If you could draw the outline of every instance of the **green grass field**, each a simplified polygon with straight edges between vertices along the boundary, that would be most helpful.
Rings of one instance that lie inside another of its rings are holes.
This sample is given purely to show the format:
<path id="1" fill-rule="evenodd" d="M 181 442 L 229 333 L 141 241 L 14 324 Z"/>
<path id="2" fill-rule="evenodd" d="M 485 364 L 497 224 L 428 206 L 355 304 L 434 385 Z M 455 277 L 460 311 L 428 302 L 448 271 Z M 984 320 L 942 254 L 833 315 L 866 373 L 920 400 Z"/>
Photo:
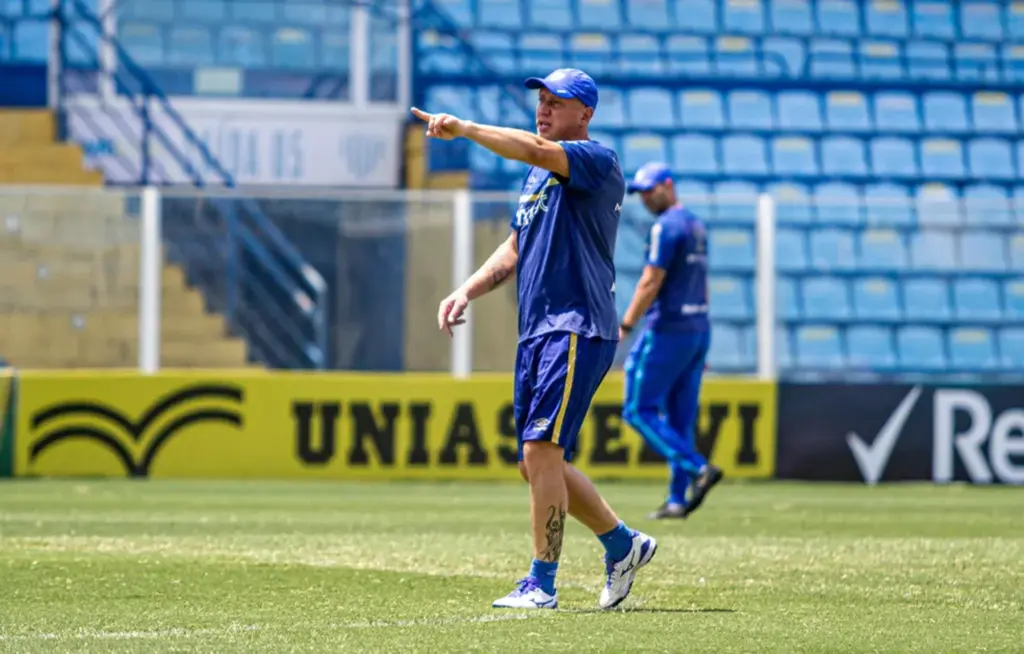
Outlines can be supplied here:
<path id="1" fill-rule="evenodd" d="M 643 517 L 660 499 L 660 486 L 604 483 L 602 489 L 628 522 L 660 538 L 659 556 L 640 575 L 622 611 L 602 612 L 595 609 L 603 572 L 599 542 L 575 523 L 568 533 L 559 577 L 561 611 L 503 612 L 490 609 L 491 600 L 508 592 L 530 563 L 525 486 L 507 484 L 355 484 L 242 482 L 12 481 L 0 483 L 0 652 L 637 652 L 939 652 L 1020 651 L 1024 646 L 1024 489 L 911 486 L 877 487 L 771 484 L 725 485 L 716 489 L 702 510 L 686 522 L 649 522 Z"/>

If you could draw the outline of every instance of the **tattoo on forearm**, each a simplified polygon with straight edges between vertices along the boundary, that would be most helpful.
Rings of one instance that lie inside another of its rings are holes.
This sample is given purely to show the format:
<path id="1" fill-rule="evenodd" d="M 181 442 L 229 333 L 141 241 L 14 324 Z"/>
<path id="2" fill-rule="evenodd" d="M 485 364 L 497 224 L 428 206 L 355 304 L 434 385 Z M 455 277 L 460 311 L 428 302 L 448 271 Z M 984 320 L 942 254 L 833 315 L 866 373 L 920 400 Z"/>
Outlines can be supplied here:
<path id="1" fill-rule="evenodd" d="M 562 547 L 565 524 L 566 511 L 560 507 L 550 506 L 548 510 L 549 516 L 546 525 L 546 529 L 547 547 L 543 553 L 541 560 L 549 562 L 557 562 L 560 558 Z"/>
<path id="2" fill-rule="evenodd" d="M 511 274 L 511 269 L 500 266 L 493 266 L 488 273 L 490 273 L 489 280 L 490 278 L 492 288 L 496 288 L 506 281 Z"/>

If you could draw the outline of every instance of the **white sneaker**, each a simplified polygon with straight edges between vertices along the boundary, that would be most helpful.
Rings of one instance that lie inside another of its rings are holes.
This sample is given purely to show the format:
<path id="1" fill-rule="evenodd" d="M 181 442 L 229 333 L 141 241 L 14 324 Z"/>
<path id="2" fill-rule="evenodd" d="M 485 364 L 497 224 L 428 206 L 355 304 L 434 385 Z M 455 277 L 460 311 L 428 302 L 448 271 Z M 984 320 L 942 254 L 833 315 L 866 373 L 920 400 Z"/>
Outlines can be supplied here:
<path id="1" fill-rule="evenodd" d="M 606 554 L 607 583 L 599 598 L 599 604 L 602 609 L 610 609 L 619 605 L 629 594 L 634 580 L 639 569 L 649 563 L 656 553 L 657 545 L 656 539 L 640 532 L 634 532 L 631 549 L 621 560 L 612 562 Z"/>
<path id="2" fill-rule="evenodd" d="M 558 605 L 557 589 L 553 595 L 546 593 L 534 579 L 528 577 L 519 581 L 517 588 L 508 595 L 493 602 L 492 607 L 497 608 L 528 609 L 556 609 Z"/>

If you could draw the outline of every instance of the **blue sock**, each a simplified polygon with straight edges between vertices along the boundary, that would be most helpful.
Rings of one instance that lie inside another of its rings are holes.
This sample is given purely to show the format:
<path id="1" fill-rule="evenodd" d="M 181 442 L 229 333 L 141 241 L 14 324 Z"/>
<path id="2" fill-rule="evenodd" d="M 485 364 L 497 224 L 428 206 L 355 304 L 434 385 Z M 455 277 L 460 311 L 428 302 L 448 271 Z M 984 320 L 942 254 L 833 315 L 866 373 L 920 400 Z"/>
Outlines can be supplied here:
<path id="1" fill-rule="evenodd" d="M 614 561 L 620 560 L 627 555 L 632 546 L 633 531 L 626 526 L 621 520 L 613 530 L 597 536 L 605 548 L 608 555 Z"/>
<path id="2" fill-rule="evenodd" d="M 555 580 L 558 566 L 558 562 L 546 562 L 534 559 L 531 566 L 529 576 L 538 582 L 542 589 L 551 596 L 555 591 Z"/>

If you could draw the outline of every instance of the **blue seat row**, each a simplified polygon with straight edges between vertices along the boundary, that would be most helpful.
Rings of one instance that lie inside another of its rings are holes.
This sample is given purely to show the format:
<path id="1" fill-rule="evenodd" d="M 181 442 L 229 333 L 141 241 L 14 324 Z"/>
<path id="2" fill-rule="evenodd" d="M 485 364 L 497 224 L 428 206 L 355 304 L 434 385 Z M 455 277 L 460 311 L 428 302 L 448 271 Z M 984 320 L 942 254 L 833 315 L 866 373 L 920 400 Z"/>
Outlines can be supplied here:
<path id="1" fill-rule="evenodd" d="M 913 3 L 891 0 L 878 0 L 861 3 L 851 0 L 740 0 L 572 0 L 439 0 L 437 4 L 455 21 L 463 26 L 507 29 L 618 30 L 627 27 L 650 30 L 715 34 L 725 31 L 748 34 L 774 33 L 807 36 L 818 34 L 845 36 L 867 35 L 900 38 L 915 36 L 940 39 L 956 38 L 1000 41 L 1006 38 L 1024 39 L 1024 10 L 1018 2 L 1006 7 L 994 2 L 917 1 Z"/>

